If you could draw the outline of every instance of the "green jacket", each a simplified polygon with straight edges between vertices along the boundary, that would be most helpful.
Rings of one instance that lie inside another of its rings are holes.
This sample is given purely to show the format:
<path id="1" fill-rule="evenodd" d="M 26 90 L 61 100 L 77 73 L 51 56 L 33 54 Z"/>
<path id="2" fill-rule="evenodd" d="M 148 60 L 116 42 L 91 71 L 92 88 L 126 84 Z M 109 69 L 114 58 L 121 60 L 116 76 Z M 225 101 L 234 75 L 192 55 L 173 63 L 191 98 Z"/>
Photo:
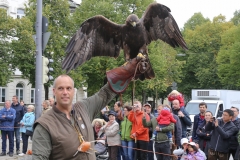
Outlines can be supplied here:
<path id="1" fill-rule="evenodd" d="M 132 122 L 128 120 L 126 116 L 124 116 L 124 119 L 121 123 L 120 129 L 121 131 L 121 140 L 129 141 L 134 139 L 130 138 L 131 131 L 132 127 Z"/>
<path id="2" fill-rule="evenodd" d="M 157 137 L 156 135 L 155 141 L 161 143 L 161 142 L 165 142 L 169 141 L 168 137 L 167 137 L 166 133 L 173 130 L 174 129 L 174 125 L 173 123 L 169 123 L 171 124 L 163 128 L 162 129 L 161 131 L 157 132 Z M 157 118 L 152 118 L 150 121 L 146 121 L 146 120 L 143 116 L 142 122 L 144 127 L 153 128 L 153 131 L 156 127 L 157 125 L 158 127 L 158 123 L 156 119 Z"/>

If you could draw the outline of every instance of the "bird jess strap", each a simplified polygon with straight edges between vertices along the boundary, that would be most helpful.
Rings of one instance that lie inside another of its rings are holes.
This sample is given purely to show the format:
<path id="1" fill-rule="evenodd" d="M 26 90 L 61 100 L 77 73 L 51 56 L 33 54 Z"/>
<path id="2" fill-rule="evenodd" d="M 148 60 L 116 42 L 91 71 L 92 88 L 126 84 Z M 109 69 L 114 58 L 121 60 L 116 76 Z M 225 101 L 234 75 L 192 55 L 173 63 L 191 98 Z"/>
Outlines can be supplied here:
<path id="1" fill-rule="evenodd" d="M 141 54 L 137 54 L 139 55 L 135 58 L 134 58 L 123 65 L 114 69 L 111 70 L 106 72 L 108 82 L 110 86 L 110 87 L 114 92 L 119 94 L 124 92 L 128 86 L 131 81 L 139 78 L 139 76 L 146 72 L 148 70 L 149 66 L 148 59 L 144 56 Z"/>

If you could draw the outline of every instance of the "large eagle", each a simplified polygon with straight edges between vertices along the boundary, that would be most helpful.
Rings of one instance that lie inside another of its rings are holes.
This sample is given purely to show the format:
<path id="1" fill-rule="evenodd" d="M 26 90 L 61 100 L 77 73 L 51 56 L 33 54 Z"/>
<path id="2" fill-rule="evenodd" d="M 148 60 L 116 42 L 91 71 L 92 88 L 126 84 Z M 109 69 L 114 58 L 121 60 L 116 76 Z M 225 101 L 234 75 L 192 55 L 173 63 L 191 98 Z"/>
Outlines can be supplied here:
<path id="1" fill-rule="evenodd" d="M 170 13 L 171 12 L 169 8 L 161 4 L 157 3 L 151 3 L 148 7 L 140 20 L 137 15 L 133 14 L 129 15 L 126 20 L 126 24 L 117 24 L 100 15 L 95 16 L 89 19 L 82 23 L 79 29 L 71 39 L 67 46 L 66 51 L 67 55 L 62 63 L 62 68 L 68 72 L 73 69 L 77 67 L 93 57 L 98 56 L 103 56 L 118 57 L 121 49 L 123 49 L 125 58 L 126 61 L 135 58 L 140 52 L 147 57 L 148 53 L 147 45 L 156 40 L 160 39 L 168 44 L 173 47 L 177 47 L 181 46 L 183 49 L 187 49 L 186 43 L 184 40 L 177 24 L 173 17 Z M 150 69 L 142 76 L 138 78 L 142 79 L 146 78 L 150 79 L 155 76 L 150 64 Z"/>

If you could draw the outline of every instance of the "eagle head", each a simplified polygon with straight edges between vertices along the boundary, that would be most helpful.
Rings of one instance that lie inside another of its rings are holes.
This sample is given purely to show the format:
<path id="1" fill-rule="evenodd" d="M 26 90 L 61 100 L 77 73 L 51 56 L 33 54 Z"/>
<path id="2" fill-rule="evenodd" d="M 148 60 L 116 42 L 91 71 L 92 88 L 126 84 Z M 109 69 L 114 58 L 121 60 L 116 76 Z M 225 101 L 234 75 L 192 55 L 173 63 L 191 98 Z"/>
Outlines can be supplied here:
<path id="1" fill-rule="evenodd" d="M 133 14 L 132 14 L 128 16 L 126 20 L 126 25 L 130 25 L 129 24 L 134 27 L 136 27 L 136 25 L 139 21 L 139 19 L 137 15 Z"/>

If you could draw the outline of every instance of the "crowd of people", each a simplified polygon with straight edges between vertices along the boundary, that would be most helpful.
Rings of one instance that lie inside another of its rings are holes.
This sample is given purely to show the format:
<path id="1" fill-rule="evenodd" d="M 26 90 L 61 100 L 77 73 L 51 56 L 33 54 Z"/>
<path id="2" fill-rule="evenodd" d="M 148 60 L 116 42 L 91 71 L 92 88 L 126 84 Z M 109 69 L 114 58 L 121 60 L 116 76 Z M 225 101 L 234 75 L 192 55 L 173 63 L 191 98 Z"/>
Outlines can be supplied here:
<path id="1" fill-rule="evenodd" d="M 29 137 L 32 137 L 33 133 L 33 125 L 35 121 L 35 107 L 32 105 L 25 106 L 23 99 L 19 103 L 18 96 L 14 95 L 12 98 L 12 101 L 8 100 L 5 101 L 5 105 L 4 106 L 0 111 L 0 126 L 2 142 L 2 151 L 0 155 L 1 156 L 6 156 L 7 154 L 11 157 L 13 157 L 14 153 L 14 135 L 16 140 L 15 147 L 16 155 L 18 155 L 22 156 L 26 154 L 28 149 L 28 143 Z M 52 98 L 48 99 L 50 100 L 45 100 L 42 104 L 43 109 L 42 114 L 42 115 L 51 109 L 51 104 L 53 107 L 54 99 Z M 22 153 L 20 150 L 20 142 L 22 138 Z M 9 144 L 8 153 L 7 151 L 7 139 L 9 140 Z"/>
<path id="2" fill-rule="evenodd" d="M 117 95 L 108 84 L 102 87 L 99 92 L 92 96 L 73 105 L 72 101 L 74 94 L 74 83 L 70 76 L 62 75 L 54 80 L 53 90 L 55 99 L 46 100 L 42 103 L 43 109 L 42 116 L 35 121 L 34 106 L 30 105 L 25 107 L 18 102 L 18 96 L 13 96 L 12 101 L 6 101 L 4 108 L 0 110 L 0 114 L 2 141 L 2 156 L 7 155 L 6 144 L 6 140 L 9 139 L 9 156 L 13 156 L 14 150 L 14 134 L 16 137 L 16 153 L 20 155 L 20 132 L 23 140 L 22 154 L 26 153 L 29 136 L 32 136 L 32 147 L 33 159 L 93 159 L 97 159 L 93 149 L 95 143 L 100 143 L 108 148 L 109 159 L 114 160 L 153 160 L 155 155 L 158 160 L 169 160 L 173 159 L 186 160 L 228 160 L 231 154 L 235 159 L 239 159 L 239 130 L 240 122 L 238 118 L 239 110 L 237 107 L 232 107 L 223 111 L 222 117 L 214 118 L 211 112 L 207 110 L 207 104 L 203 102 L 199 104 L 199 114 L 195 115 L 193 125 L 192 138 L 188 140 L 187 133 L 187 128 L 192 125 L 191 120 L 181 101 L 182 96 L 175 93 L 169 95 L 171 101 L 171 105 L 157 105 L 158 117 L 153 115 L 151 104 L 147 103 L 142 105 L 140 101 L 135 101 L 132 106 L 124 106 L 119 101 L 114 104 L 113 110 L 101 110 Z M 81 150 L 84 146 L 81 144 L 91 144 L 85 153 Z M 96 118 L 99 113 L 101 113 L 100 117 Z"/>

